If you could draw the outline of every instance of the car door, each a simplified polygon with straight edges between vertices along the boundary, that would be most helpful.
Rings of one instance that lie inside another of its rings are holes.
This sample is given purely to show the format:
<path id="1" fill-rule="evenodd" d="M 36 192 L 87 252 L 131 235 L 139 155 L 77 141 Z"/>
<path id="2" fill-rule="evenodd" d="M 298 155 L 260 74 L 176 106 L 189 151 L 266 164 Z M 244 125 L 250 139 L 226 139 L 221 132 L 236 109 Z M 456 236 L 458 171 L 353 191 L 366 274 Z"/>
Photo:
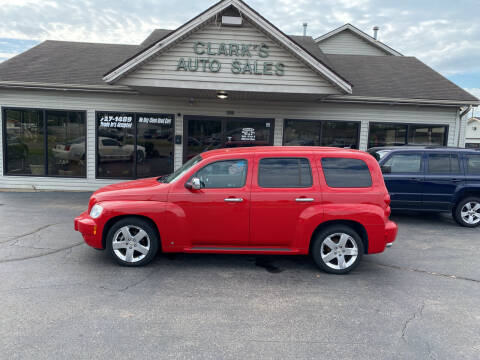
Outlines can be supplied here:
<path id="1" fill-rule="evenodd" d="M 407 152 L 394 152 L 388 156 L 382 164 L 382 167 L 389 169 L 389 172 L 384 172 L 384 180 L 391 197 L 391 209 L 407 209 L 414 210 L 422 208 L 422 203 L 424 183 L 423 162 L 423 151 L 409 151 Z"/>
<path id="2" fill-rule="evenodd" d="M 251 238 L 250 245 L 258 247 L 263 247 L 269 249 L 292 247 L 301 221 L 301 214 L 312 205 L 317 205 L 321 203 L 321 196 L 316 173 L 312 171 L 312 158 L 303 156 L 297 157 L 262 156 L 258 153 L 255 157 L 254 174 L 252 181 L 250 226 L 251 230 Z"/>
<path id="3" fill-rule="evenodd" d="M 242 156 L 241 158 L 210 161 L 197 171 L 190 179 L 195 177 L 200 179 L 202 187 L 198 190 L 188 189 L 182 185 L 169 194 L 169 202 L 178 210 L 175 210 L 183 220 L 182 224 L 188 229 L 182 229 L 182 233 L 186 234 L 185 246 L 195 247 L 199 246 L 206 247 L 229 247 L 249 244 L 249 224 L 251 167 L 252 156 Z"/>
<path id="4" fill-rule="evenodd" d="M 459 154 L 447 152 L 443 152 L 430 152 L 426 153 L 426 159 L 425 174 L 423 196 L 423 207 L 425 210 L 448 211 L 454 201 L 453 197 L 459 187 L 463 187 L 465 180 L 465 176 L 460 163 Z"/>

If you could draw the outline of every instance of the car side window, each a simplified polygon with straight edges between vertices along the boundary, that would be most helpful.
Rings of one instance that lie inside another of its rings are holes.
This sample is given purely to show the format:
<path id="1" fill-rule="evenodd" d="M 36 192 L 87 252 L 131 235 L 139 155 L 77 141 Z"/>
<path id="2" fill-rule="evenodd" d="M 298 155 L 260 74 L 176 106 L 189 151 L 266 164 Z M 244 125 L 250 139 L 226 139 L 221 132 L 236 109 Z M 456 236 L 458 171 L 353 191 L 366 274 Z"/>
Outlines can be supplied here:
<path id="1" fill-rule="evenodd" d="M 460 173 L 459 159 L 457 154 L 450 154 L 428 154 L 428 165 L 427 172 L 430 174 L 456 174 Z"/>
<path id="2" fill-rule="evenodd" d="M 264 158 L 260 160 L 258 170 L 258 183 L 260 187 L 269 188 L 296 188 L 311 187 L 313 183 L 311 169 L 309 160 L 305 158 Z"/>
<path id="3" fill-rule="evenodd" d="M 382 165 L 391 167 L 391 173 L 420 173 L 421 171 L 422 153 L 398 153 L 396 154 L 392 154 L 390 158 Z"/>
<path id="4" fill-rule="evenodd" d="M 467 154 L 466 156 L 465 154 L 466 164 L 466 170 L 467 174 L 472 175 L 480 175 L 480 154 Z"/>
<path id="5" fill-rule="evenodd" d="M 338 188 L 363 188 L 372 186 L 372 180 L 369 168 L 364 161 L 360 159 L 344 158 L 322 158 L 321 163 L 326 182 L 329 187 Z"/>
<path id="6" fill-rule="evenodd" d="M 200 179 L 202 188 L 208 189 L 217 188 L 240 188 L 244 186 L 246 182 L 247 168 L 247 160 L 243 159 L 239 159 L 233 160 L 218 161 L 207 165 L 198 171 L 194 176 Z"/>

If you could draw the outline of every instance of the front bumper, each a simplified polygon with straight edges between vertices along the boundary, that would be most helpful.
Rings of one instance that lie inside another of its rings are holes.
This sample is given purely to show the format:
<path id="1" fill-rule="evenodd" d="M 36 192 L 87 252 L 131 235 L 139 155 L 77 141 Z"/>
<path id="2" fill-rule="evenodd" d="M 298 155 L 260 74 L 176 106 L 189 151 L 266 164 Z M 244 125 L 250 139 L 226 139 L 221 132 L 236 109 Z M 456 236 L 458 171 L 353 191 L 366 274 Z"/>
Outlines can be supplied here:
<path id="1" fill-rule="evenodd" d="M 88 245 L 98 249 L 103 249 L 102 240 L 102 233 L 103 227 L 99 226 L 89 215 L 88 212 L 84 212 L 74 220 L 74 229 L 82 234 L 85 241 Z"/>

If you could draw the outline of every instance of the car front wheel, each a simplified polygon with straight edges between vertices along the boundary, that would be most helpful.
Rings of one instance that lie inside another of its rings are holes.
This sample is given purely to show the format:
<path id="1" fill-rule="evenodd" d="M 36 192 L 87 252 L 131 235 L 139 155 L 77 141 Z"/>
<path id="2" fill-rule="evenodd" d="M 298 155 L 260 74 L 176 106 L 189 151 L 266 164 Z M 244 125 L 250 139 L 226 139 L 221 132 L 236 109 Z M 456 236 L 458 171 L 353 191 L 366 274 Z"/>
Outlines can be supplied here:
<path id="1" fill-rule="evenodd" d="M 158 250 L 159 244 L 157 233 L 150 223 L 142 219 L 133 217 L 129 217 L 121 220 L 114 224 L 107 233 L 106 244 L 107 250 L 114 259 L 120 264 L 124 266 L 140 266 L 145 265 L 153 260 Z"/>
<path id="2" fill-rule="evenodd" d="M 336 274 L 346 274 L 353 270 L 359 263 L 364 252 L 363 242 L 361 238 L 351 227 L 344 225 L 334 225 L 327 228 L 316 235 L 312 249 L 312 255 L 317 265 L 326 272 Z"/>
<path id="3" fill-rule="evenodd" d="M 469 227 L 475 227 L 480 225 L 480 198 L 474 197 L 470 197 L 462 200 L 458 203 L 454 210 L 453 215 L 457 223 L 462 226 Z"/>

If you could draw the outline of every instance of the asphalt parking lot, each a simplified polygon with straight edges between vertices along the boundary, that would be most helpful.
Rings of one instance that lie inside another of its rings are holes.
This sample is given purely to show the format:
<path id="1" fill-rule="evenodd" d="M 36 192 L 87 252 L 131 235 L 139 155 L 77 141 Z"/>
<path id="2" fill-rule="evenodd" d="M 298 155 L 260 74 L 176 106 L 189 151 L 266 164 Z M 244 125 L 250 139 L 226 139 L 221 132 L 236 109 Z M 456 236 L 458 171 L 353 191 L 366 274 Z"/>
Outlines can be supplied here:
<path id="1" fill-rule="evenodd" d="M 73 231 L 73 218 L 85 209 L 90 193 L 33 192 L 29 193 L 0 192 L 0 358 L 9 359 L 185 358 L 204 359 L 264 358 L 321 359 L 480 359 L 480 229 L 460 228 L 448 215 L 396 214 L 392 217 L 399 225 L 399 235 L 394 246 L 382 254 L 365 256 L 362 264 L 351 274 L 344 276 L 329 275 L 318 270 L 309 257 L 282 257 L 179 254 L 172 256 L 159 255 L 152 265 L 142 268 L 121 268 L 104 253 L 84 245 L 80 234 Z"/>

